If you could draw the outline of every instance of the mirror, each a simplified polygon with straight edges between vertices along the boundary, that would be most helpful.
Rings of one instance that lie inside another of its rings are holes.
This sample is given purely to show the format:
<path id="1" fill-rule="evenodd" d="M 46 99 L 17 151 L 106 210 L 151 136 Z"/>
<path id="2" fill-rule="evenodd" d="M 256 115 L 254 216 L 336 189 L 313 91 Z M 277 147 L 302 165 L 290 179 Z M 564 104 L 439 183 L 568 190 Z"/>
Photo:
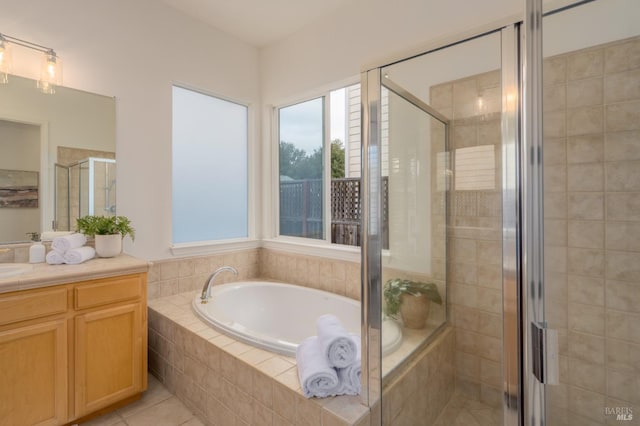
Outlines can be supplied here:
<path id="1" fill-rule="evenodd" d="M 10 75 L 8 84 L 0 84 L 0 244 L 29 241 L 26 233 L 73 229 L 75 225 L 73 209 L 80 211 L 80 203 L 86 206 L 88 196 L 82 195 L 88 184 L 92 183 L 93 194 L 105 194 L 112 199 L 105 207 L 115 210 L 115 98 L 58 86 L 54 95 L 43 94 L 36 87 L 36 80 Z M 105 172 L 99 171 L 95 175 L 88 170 L 88 165 L 102 163 L 90 162 L 90 158 L 109 159 L 110 170 L 105 182 L 88 182 L 90 176 L 103 176 Z M 69 170 L 63 180 L 61 170 Z M 53 222 L 57 218 L 61 219 L 58 226 Z M 56 190 L 59 196 L 56 203 Z"/>

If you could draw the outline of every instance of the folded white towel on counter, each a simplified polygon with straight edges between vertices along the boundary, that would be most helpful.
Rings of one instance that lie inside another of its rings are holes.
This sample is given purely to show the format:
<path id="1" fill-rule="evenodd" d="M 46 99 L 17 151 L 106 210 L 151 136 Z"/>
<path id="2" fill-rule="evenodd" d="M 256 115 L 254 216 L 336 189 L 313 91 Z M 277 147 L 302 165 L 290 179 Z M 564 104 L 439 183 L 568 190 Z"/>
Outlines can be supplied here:
<path id="1" fill-rule="evenodd" d="M 319 345 L 319 340 L 315 335 L 306 339 L 298 345 L 296 352 L 296 359 L 299 378 L 303 393 L 306 398 L 336 396 L 340 384 L 336 370 L 330 366 Z"/>
<path id="2" fill-rule="evenodd" d="M 359 395 L 361 391 L 361 345 L 360 336 L 356 335 L 351 335 L 357 347 L 357 356 L 355 361 L 347 367 L 337 369 L 337 372 L 340 384 L 339 390 L 339 394 L 355 395 Z"/>
<path id="3" fill-rule="evenodd" d="M 336 316 L 330 314 L 326 314 L 319 317 L 316 322 L 317 335 L 321 351 L 327 359 L 330 366 L 338 368 L 344 368 L 354 363 L 357 357 L 357 347 L 353 339 L 340 322 Z"/>
<path id="4" fill-rule="evenodd" d="M 79 233 L 74 233 L 74 234 L 56 237 L 53 240 L 51 245 L 52 249 L 57 251 L 61 253 L 65 253 L 69 250 L 82 247 L 87 242 L 86 235 Z"/>
<path id="5" fill-rule="evenodd" d="M 95 248 L 88 246 L 85 246 L 77 248 L 71 249 L 65 252 L 64 257 L 64 262 L 68 264 L 78 264 L 90 259 L 92 259 L 95 255 Z"/>
<path id="6" fill-rule="evenodd" d="M 47 263 L 53 265 L 58 265 L 64 263 L 64 255 L 58 251 L 52 250 L 47 253 L 47 254 L 45 258 Z"/>

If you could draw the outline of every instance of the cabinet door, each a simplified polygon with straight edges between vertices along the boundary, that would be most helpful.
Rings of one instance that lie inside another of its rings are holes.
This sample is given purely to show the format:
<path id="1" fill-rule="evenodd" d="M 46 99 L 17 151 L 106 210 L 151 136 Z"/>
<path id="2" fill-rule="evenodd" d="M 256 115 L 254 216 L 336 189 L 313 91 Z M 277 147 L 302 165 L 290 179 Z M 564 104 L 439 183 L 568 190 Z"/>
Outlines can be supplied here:
<path id="1" fill-rule="evenodd" d="M 83 416 L 133 395 L 142 391 L 142 336 L 141 303 L 133 303 L 104 309 L 75 316 L 75 356 L 76 360 L 75 385 L 76 418 Z"/>
<path id="2" fill-rule="evenodd" d="M 0 331 L 0 426 L 25 425 L 55 425 L 67 423 L 67 393 L 68 385 L 66 320 L 61 319 Z"/>

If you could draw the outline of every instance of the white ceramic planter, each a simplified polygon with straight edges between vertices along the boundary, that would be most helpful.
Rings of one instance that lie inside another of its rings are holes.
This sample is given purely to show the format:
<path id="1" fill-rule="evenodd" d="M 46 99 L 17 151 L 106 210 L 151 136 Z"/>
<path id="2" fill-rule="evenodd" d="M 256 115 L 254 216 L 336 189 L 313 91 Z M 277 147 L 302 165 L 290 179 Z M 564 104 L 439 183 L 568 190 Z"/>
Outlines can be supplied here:
<path id="1" fill-rule="evenodd" d="M 121 234 L 115 234 L 113 235 L 95 235 L 95 248 L 97 256 L 105 258 L 118 256 L 122 251 L 122 239 Z"/>

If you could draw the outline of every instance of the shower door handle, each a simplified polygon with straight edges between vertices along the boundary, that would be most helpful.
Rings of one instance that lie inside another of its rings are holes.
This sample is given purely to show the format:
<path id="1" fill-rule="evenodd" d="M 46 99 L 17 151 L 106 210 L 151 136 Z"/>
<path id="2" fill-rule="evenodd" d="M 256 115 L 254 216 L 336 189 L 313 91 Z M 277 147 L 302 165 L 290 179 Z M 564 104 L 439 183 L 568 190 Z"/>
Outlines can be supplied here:
<path id="1" fill-rule="evenodd" d="M 532 355 L 533 373 L 540 382 L 547 385 L 555 385 L 559 384 L 559 359 L 558 336 L 557 330 L 548 328 L 546 324 L 531 323 Z"/>

